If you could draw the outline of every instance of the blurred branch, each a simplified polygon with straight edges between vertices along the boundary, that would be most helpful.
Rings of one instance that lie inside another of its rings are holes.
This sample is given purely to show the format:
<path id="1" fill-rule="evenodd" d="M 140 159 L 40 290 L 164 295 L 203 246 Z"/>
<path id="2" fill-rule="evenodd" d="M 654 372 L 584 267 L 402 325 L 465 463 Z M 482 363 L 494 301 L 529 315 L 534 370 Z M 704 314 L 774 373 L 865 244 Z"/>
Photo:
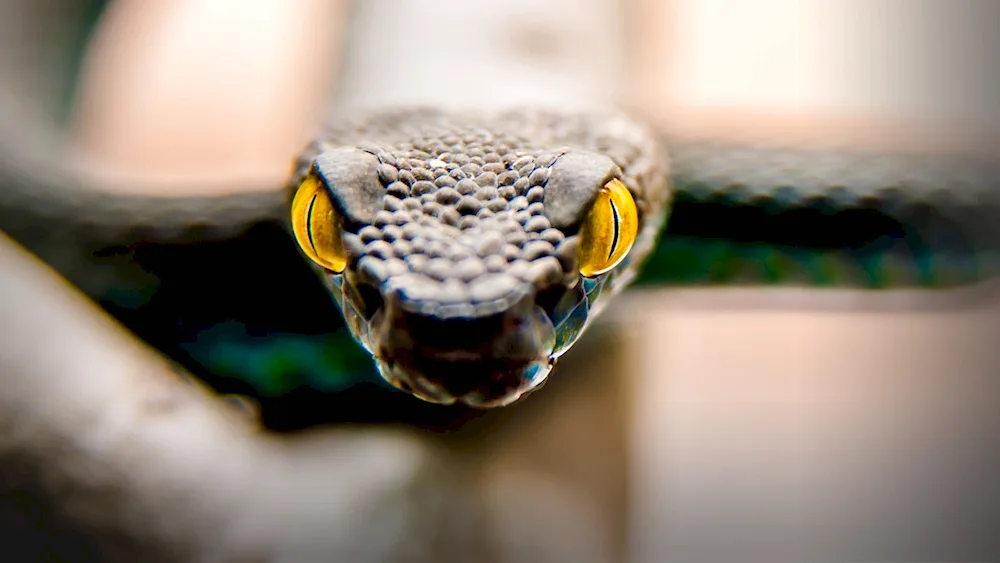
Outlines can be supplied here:
<path id="1" fill-rule="evenodd" d="M 461 483 L 425 444 L 400 432 L 355 429 L 280 441 L 265 434 L 198 386 L 187 382 L 164 360 L 121 329 L 5 236 L 0 239 L 0 355 L 0 470 L 9 489 L 39 491 L 76 530 L 100 541 L 106 557 L 125 559 L 156 554 L 171 560 L 390 560 L 417 555 L 441 557 L 441 527 L 448 521 L 468 520 L 468 508 L 454 506 Z"/>

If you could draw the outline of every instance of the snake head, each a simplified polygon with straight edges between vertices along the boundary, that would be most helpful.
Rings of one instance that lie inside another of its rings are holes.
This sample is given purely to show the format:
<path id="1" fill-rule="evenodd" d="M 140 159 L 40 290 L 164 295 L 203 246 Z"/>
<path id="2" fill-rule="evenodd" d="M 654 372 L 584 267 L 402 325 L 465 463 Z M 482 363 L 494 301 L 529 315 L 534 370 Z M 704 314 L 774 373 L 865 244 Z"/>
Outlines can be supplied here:
<path id="1" fill-rule="evenodd" d="M 634 183 L 610 157 L 596 152 L 563 148 L 546 150 L 531 147 L 514 134 L 473 128 L 436 130 L 375 147 L 317 146 L 296 177 L 291 223 L 300 247 L 321 270 L 356 340 L 372 354 L 383 377 L 397 387 L 430 402 L 459 403 L 481 408 L 508 405 L 543 384 L 559 356 L 570 348 L 582 332 L 599 299 L 628 266 L 640 219 L 629 183 Z"/>

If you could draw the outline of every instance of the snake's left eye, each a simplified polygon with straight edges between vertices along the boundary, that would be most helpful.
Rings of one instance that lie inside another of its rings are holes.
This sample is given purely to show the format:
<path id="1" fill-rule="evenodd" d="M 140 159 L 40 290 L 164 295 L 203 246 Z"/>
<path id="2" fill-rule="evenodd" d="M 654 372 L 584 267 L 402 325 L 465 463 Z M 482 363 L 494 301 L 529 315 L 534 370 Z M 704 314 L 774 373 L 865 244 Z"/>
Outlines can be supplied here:
<path id="1" fill-rule="evenodd" d="M 586 277 L 593 277 L 609 271 L 621 262 L 634 244 L 638 230 L 638 214 L 634 200 L 627 188 L 621 181 L 614 179 L 604 185 L 584 220 L 580 233 L 581 237 L 577 256 L 580 274 Z"/>
<path id="2" fill-rule="evenodd" d="M 293 231 L 298 244 L 309 258 L 325 269 L 338 273 L 342 272 L 348 263 L 343 241 L 343 219 L 335 209 L 324 184 L 315 174 L 309 173 L 299 186 L 293 200 L 291 210 Z"/>

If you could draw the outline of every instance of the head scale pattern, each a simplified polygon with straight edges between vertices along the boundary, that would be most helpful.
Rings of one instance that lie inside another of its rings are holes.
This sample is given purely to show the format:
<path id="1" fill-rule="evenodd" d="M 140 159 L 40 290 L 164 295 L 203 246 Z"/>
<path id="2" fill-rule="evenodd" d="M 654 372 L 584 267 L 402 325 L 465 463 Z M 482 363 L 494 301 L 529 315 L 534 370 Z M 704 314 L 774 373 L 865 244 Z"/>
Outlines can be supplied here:
<path id="1" fill-rule="evenodd" d="M 452 114 L 431 110 L 402 110 L 376 113 L 336 122 L 301 155 L 292 185 L 297 186 L 309 171 L 321 178 L 344 220 L 348 268 L 342 273 L 325 276 L 355 338 L 373 354 L 385 379 L 423 399 L 446 403 L 457 401 L 483 407 L 507 404 L 543 383 L 556 358 L 570 348 L 606 297 L 630 278 L 636 261 L 648 253 L 666 213 L 666 174 L 656 143 L 642 127 L 619 115 L 514 110 L 496 114 Z M 623 182 L 634 196 L 640 217 L 640 235 L 629 257 L 615 269 L 594 278 L 581 278 L 576 264 L 579 225 L 600 188 L 613 177 Z"/>

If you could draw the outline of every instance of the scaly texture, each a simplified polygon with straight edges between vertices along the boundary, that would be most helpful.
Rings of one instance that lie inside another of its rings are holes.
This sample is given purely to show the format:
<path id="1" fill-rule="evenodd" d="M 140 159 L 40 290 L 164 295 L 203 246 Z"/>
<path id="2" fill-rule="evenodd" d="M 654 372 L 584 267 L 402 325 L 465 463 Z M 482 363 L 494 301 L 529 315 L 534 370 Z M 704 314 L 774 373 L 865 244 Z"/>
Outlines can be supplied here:
<path id="1" fill-rule="evenodd" d="M 615 113 L 567 113 L 526 109 L 493 114 L 451 113 L 430 109 L 413 109 L 361 115 L 336 122 L 301 156 L 293 187 L 312 169 L 325 178 L 332 196 L 350 224 L 345 238 L 349 261 L 346 272 L 326 276 L 355 338 L 373 354 L 385 379 L 427 400 L 449 403 L 458 400 L 474 406 L 505 405 L 541 384 L 558 357 L 572 346 L 589 320 L 612 294 L 633 278 L 639 263 L 651 250 L 664 219 L 668 197 L 666 160 L 649 129 Z M 576 261 L 580 224 L 601 187 L 612 177 L 621 180 L 633 195 L 640 214 L 640 232 L 629 257 L 614 269 L 596 277 L 582 279 Z"/>

